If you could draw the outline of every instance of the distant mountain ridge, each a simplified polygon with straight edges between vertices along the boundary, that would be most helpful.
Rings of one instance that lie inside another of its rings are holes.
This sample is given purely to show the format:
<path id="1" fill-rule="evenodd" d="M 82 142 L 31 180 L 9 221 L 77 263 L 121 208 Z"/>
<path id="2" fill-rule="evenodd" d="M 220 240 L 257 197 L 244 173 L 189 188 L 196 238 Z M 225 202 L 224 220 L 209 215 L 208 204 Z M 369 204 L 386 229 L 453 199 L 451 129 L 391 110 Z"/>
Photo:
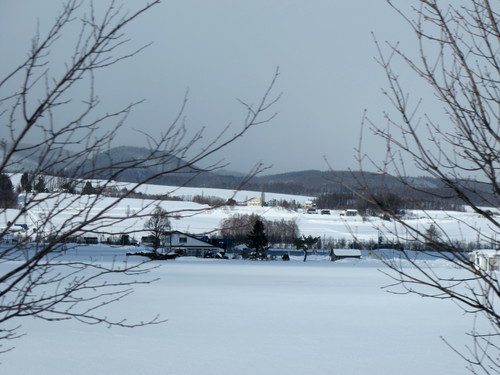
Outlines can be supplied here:
<path id="1" fill-rule="evenodd" d="M 105 151 L 94 154 L 91 158 L 81 160 L 78 170 L 84 177 L 91 171 L 98 170 L 90 177 L 95 178 L 110 178 L 117 173 L 116 181 L 137 182 L 151 177 L 150 183 L 165 185 L 233 189 L 240 188 L 245 175 L 221 170 L 221 171 L 204 172 L 193 165 L 186 165 L 185 161 L 175 156 L 159 152 L 151 152 L 148 148 L 129 146 L 118 146 Z M 360 180 L 375 191 L 381 191 L 404 192 L 406 188 L 402 182 L 390 175 L 366 172 L 340 171 L 303 170 L 255 177 L 244 185 L 244 189 L 253 191 L 316 196 L 327 193 L 361 189 Z M 40 152 L 26 151 L 17 156 L 9 171 L 16 172 L 35 170 L 40 162 L 48 162 L 62 156 L 67 157 L 73 156 L 67 151 L 51 154 L 50 158 L 40 160 Z M 436 191 L 445 188 L 439 180 L 431 177 L 408 177 L 407 181 L 427 191 Z M 54 164 L 53 174 L 67 174 L 68 170 L 60 171 L 56 169 L 58 164 Z M 148 160 L 138 167 L 134 165 L 134 160 Z M 488 188 L 478 184 L 477 189 L 484 191 Z M 156 161 L 161 160 L 161 164 Z"/>

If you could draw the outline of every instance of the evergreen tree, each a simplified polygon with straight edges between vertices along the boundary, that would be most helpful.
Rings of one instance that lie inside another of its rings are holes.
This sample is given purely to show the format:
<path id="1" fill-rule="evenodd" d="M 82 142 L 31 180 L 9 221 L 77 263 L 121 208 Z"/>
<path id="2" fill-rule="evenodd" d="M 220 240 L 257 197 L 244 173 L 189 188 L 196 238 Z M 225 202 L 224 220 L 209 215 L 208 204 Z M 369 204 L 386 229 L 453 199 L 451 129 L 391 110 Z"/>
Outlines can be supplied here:
<path id="1" fill-rule="evenodd" d="M 125 246 L 131 245 L 130 244 L 130 236 L 127 234 L 122 234 L 120 237 L 120 245 Z"/>
<path id="2" fill-rule="evenodd" d="M 433 223 L 426 229 L 426 230 L 424 234 L 424 241 L 425 247 L 429 249 L 429 250 L 438 251 L 444 251 L 446 250 L 445 246 L 447 245 L 442 243 L 441 234 L 441 233 L 438 227 Z"/>
<path id="3" fill-rule="evenodd" d="M 265 233 L 265 229 L 264 224 L 262 220 L 258 219 L 254 224 L 253 229 L 248 234 L 246 244 L 248 248 L 255 250 L 257 258 L 262 259 L 266 259 L 266 248 L 268 244 L 268 240 Z"/>
<path id="4" fill-rule="evenodd" d="M 441 234 L 439 230 L 435 224 L 433 223 L 429 226 L 430 227 L 426 229 L 425 234 L 426 241 L 431 242 L 435 242 L 440 240 L 441 238 Z"/>
<path id="5" fill-rule="evenodd" d="M 92 182 L 87 181 L 86 184 L 85 184 L 81 194 L 84 195 L 86 195 L 95 194 L 95 190 L 91 183 Z"/>
<path id="6" fill-rule="evenodd" d="M 75 189 L 71 182 L 68 181 L 61 184 L 60 187 L 63 191 L 68 193 L 73 194 L 75 193 Z"/>
<path id="7" fill-rule="evenodd" d="M 27 172 L 24 172 L 21 177 L 20 183 L 21 185 L 22 190 L 25 192 L 31 192 L 32 188 L 32 185 L 31 180 Z"/>
<path id="8" fill-rule="evenodd" d="M 0 208 L 12 208 L 17 206 L 16 196 L 14 190 L 13 185 L 10 179 L 7 175 L 2 173 L 0 176 Z"/>
<path id="9" fill-rule="evenodd" d="M 39 176 L 37 182 L 34 187 L 35 192 L 38 193 L 42 193 L 47 192 L 46 186 L 45 184 L 45 180 L 43 176 Z"/>

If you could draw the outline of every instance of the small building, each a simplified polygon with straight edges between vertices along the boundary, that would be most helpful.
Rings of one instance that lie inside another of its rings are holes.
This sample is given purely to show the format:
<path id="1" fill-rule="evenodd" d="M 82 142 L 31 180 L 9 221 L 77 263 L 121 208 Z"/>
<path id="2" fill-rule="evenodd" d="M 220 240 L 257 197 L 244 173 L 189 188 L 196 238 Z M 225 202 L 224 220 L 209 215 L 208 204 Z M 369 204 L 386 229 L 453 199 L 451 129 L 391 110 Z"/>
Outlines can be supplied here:
<path id="1" fill-rule="evenodd" d="M 89 237 L 83 237 L 83 242 L 88 245 L 94 244 L 98 244 L 99 242 L 98 237 L 93 237 L 87 236 Z"/>
<path id="2" fill-rule="evenodd" d="M 339 213 L 341 217 L 342 216 L 347 216 L 354 217 L 358 215 L 358 210 L 354 209 L 346 209 L 348 210 L 344 210 Z"/>
<path id="3" fill-rule="evenodd" d="M 148 236 L 143 236 L 142 235 L 140 243 L 143 245 L 148 246 L 154 245 L 153 244 L 155 240 L 155 236 L 151 235 L 146 235 Z"/>
<path id="4" fill-rule="evenodd" d="M 361 251 L 357 249 L 332 249 L 330 253 L 331 261 L 336 261 L 336 260 L 352 258 L 355 259 L 360 259 L 361 257 Z"/>
<path id="5" fill-rule="evenodd" d="M 470 259 L 478 269 L 481 269 L 488 272 L 491 271 L 500 271 L 500 252 L 497 250 L 476 250 L 471 253 Z"/>
<path id="6" fill-rule="evenodd" d="M 345 212 L 346 216 L 351 216 L 351 217 L 359 215 L 358 214 L 358 210 L 354 209 L 347 209 Z"/>
<path id="7" fill-rule="evenodd" d="M 246 206 L 262 207 L 263 205 L 263 200 L 259 198 L 254 197 L 247 200 L 246 204 L 248 205 Z"/>
<path id="8" fill-rule="evenodd" d="M 315 203 L 311 200 L 306 200 L 303 204 L 303 208 L 306 209 L 316 209 L 316 203 Z"/>
<path id="9" fill-rule="evenodd" d="M 224 249 L 216 246 L 196 236 L 176 231 L 168 233 L 163 239 L 164 247 L 166 253 L 172 253 L 174 252 L 181 255 L 201 257 L 214 256 L 219 253 L 224 253 Z"/>

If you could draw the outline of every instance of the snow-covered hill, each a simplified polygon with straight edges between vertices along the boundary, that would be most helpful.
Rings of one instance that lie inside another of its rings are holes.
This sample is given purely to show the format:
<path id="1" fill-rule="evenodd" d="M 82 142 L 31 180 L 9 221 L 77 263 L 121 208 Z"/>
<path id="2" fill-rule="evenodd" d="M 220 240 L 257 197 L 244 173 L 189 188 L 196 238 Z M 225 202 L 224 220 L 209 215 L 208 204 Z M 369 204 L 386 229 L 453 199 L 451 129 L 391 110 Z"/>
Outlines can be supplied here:
<path id="1" fill-rule="evenodd" d="M 194 234 L 216 234 L 223 219 L 235 214 L 257 214 L 269 220 L 296 220 L 301 234 L 321 237 L 323 239 L 350 239 L 354 236 L 360 240 L 377 240 L 381 234 L 390 241 L 397 235 L 404 237 L 404 231 L 402 227 L 391 222 L 373 217 L 368 218 L 341 216 L 339 211 L 331 211 L 331 215 L 309 214 L 304 210 L 293 211 L 278 207 L 230 206 L 212 209 L 208 206 L 189 201 L 195 195 L 227 199 L 232 198 L 241 203 L 253 197 L 261 197 L 261 193 L 249 191 L 237 191 L 221 189 L 182 187 L 155 185 L 144 185 L 139 188 L 142 193 L 160 195 L 167 194 L 172 197 L 181 197 L 186 200 L 161 201 L 158 204 L 175 218 L 171 222 L 173 230 Z M 425 230 L 433 223 L 452 240 L 477 241 L 477 230 L 488 233 L 488 221 L 473 212 L 435 211 L 429 212 L 413 211 L 407 220 L 413 226 Z M 101 231 L 114 234 L 136 231 L 134 235 L 137 238 L 146 233 L 142 231 L 146 218 L 127 219 L 130 215 L 143 210 L 147 213 L 155 207 L 152 200 L 126 198 L 109 211 L 110 216 L 126 219 Z M 48 199 L 43 204 L 30 211 L 19 223 L 36 227 L 37 218 L 42 217 L 62 199 L 73 200 L 66 209 L 56 214 L 51 223 L 56 227 L 68 224 L 68 220 L 78 213 L 81 208 L 92 196 L 59 196 Z M 271 193 L 266 193 L 265 198 L 303 203 L 313 197 Z M 116 198 L 100 197 L 91 209 L 96 212 L 112 204 Z M 6 211 L 0 218 L 0 227 L 10 219 L 12 212 Z M 117 188 L 131 188 L 132 184 L 124 183 L 117 183 Z M 14 185 L 19 184 L 20 174 L 11 176 Z M 93 181 L 95 185 L 101 182 Z"/>

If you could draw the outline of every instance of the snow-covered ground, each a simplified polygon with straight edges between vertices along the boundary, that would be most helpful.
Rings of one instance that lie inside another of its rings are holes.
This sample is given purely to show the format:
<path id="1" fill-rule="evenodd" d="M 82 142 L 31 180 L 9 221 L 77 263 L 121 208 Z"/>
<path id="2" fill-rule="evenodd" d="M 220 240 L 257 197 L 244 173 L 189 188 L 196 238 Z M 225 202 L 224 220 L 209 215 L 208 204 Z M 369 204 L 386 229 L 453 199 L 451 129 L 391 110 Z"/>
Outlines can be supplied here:
<path id="1" fill-rule="evenodd" d="M 107 314 L 116 317 L 125 316 L 136 321 L 146 320 L 159 313 L 168 322 L 158 325 L 131 329 L 86 325 L 73 321 L 51 323 L 29 318 L 19 321 L 27 335 L 12 342 L 14 350 L 0 356 L 0 373 L 7 374 L 67 375 L 90 374 L 123 375 L 130 374 L 235 375 L 257 374 L 284 375 L 379 374 L 383 375 L 466 374 L 463 361 L 441 340 L 440 335 L 460 349 L 470 342 L 464 333 L 472 328 L 471 317 L 464 315 L 452 302 L 391 294 L 380 288 L 391 281 L 377 269 L 382 265 L 365 253 L 364 259 L 329 262 L 324 258 L 311 256 L 306 264 L 294 259 L 290 262 L 276 261 L 271 262 L 185 258 L 163 262 L 147 276 L 160 279 L 155 284 L 138 286 L 134 294 L 108 308 Z M 91 254 L 100 261 L 109 262 L 115 256 L 122 261 L 125 250 L 109 248 L 100 245 L 83 247 L 65 256 L 84 259 Z M 433 264 L 435 271 L 454 275 L 460 272 L 445 263 Z"/>
<path id="2" fill-rule="evenodd" d="M 366 220 L 359 216 L 353 217 L 341 216 L 338 211 L 331 210 L 332 215 L 308 214 L 304 210 L 292 211 L 277 207 L 230 206 L 210 210 L 207 205 L 203 205 L 189 201 L 162 201 L 158 204 L 177 218 L 171 220 L 173 230 L 194 234 L 216 234 L 222 220 L 233 214 L 258 214 L 269 220 L 296 220 L 301 234 L 321 237 L 323 239 L 350 239 L 354 236 L 360 240 L 377 240 L 382 233 L 389 241 L 398 236 L 405 238 L 404 230 L 399 225 L 373 217 Z M 408 221 L 412 226 L 424 231 L 434 222 L 441 232 L 446 234 L 450 240 L 465 241 L 477 241 L 478 233 L 494 238 L 494 231 L 486 219 L 472 212 L 433 211 L 429 212 L 414 211 Z M 235 192 L 231 190 L 148 185 L 143 185 L 140 190 L 152 194 L 168 194 L 188 199 L 195 195 L 211 196 L 226 199 L 234 196 L 238 202 L 254 197 L 260 197 L 260 193 L 245 191 Z M 148 206 L 147 211 L 152 211 L 156 205 L 153 201 L 138 199 L 124 199 L 108 213 L 110 217 L 127 217 L 132 213 L 136 213 Z M 95 197 L 84 196 L 77 198 L 70 196 L 67 201 L 72 200 L 71 204 L 63 203 L 65 208 L 54 217 L 52 221 L 55 226 L 68 225 L 67 220 L 77 214 L 86 201 Z M 124 220 L 107 228 L 103 232 L 119 233 L 135 231 L 134 236 L 138 239 L 147 233 L 142 231 L 146 218 Z M 58 196 L 45 202 L 16 222 L 36 228 L 37 217 L 41 217 L 64 197 Z M 312 197 L 265 193 L 266 201 L 271 199 L 295 201 L 301 204 Z M 113 202 L 115 198 L 99 198 L 91 210 L 97 212 Z M 0 228 L 10 219 L 8 210 L 0 215 Z M 12 176 L 13 183 L 17 184 L 18 174 Z M 126 183 L 117 183 L 121 187 L 131 187 Z"/>
<path id="3" fill-rule="evenodd" d="M 330 262 L 324 257 L 310 255 L 306 264 L 298 257 L 289 262 L 275 261 L 270 262 L 184 258 L 160 263 L 147 277 L 160 279 L 154 284 L 137 286 L 135 293 L 119 303 L 111 305 L 106 313 L 115 317 L 126 317 L 136 321 L 148 320 L 158 313 L 168 321 L 160 325 L 131 329 L 110 328 L 84 325 L 74 321 L 52 323 L 28 318 L 16 322 L 27 335 L 11 342 L 16 349 L 0 356 L 0 374 L 104 374 L 108 375 L 143 374 L 221 375 L 270 374 L 274 375 L 359 374 L 467 374 L 463 361 L 442 341 L 441 336 L 461 350 L 470 342 L 465 333 L 473 327 L 472 316 L 464 315 L 452 302 L 391 294 L 380 288 L 390 283 L 390 279 L 379 271 L 383 264 L 364 251 L 362 259 Z M 159 203 L 165 210 L 181 216 L 172 220 L 172 229 L 195 234 L 216 233 L 222 220 L 230 215 L 256 213 L 269 220 L 296 219 L 301 234 L 317 236 L 327 239 L 354 238 L 377 240 L 381 233 L 390 239 L 392 231 L 401 235 L 401 228 L 377 218 L 345 217 L 334 211 L 329 215 L 311 214 L 270 207 L 251 207 L 239 206 L 214 209 L 188 201 L 163 201 Z M 428 228 L 433 222 L 452 239 L 477 241 L 477 229 L 487 234 L 491 231 L 484 219 L 471 212 L 415 212 L 408 219 L 415 227 Z M 97 245 L 79 247 L 64 256 L 83 260 L 90 256 L 99 262 L 123 261 L 127 249 Z M 170 194 L 187 197 L 197 195 L 231 198 L 235 192 L 217 189 L 181 188 L 148 185 L 143 190 L 151 194 Z M 126 217 L 147 207 L 152 210 L 151 200 L 123 199 L 109 214 L 114 217 Z M 67 219 L 75 220 L 81 206 L 90 196 L 74 197 L 70 204 L 53 218 L 54 226 L 68 225 Z M 50 200 L 28 213 L 18 222 L 36 228 L 37 218 L 43 216 L 56 203 Z M 145 219 L 127 219 L 107 228 L 106 232 L 117 233 L 143 229 Z M 432 270 L 455 278 L 459 271 L 443 261 L 433 261 Z M 309 197 L 266 194 L 266 199 L 306 201 Z M 237 192 L 236 201 L 260 196 L 259 192 Z M 0 216 L 0 227 L 16 214 L 14 210 L 6 210 Z M 100 198 L 93 209 L 98 210 L 110 204 L 114 198 Z"/>

